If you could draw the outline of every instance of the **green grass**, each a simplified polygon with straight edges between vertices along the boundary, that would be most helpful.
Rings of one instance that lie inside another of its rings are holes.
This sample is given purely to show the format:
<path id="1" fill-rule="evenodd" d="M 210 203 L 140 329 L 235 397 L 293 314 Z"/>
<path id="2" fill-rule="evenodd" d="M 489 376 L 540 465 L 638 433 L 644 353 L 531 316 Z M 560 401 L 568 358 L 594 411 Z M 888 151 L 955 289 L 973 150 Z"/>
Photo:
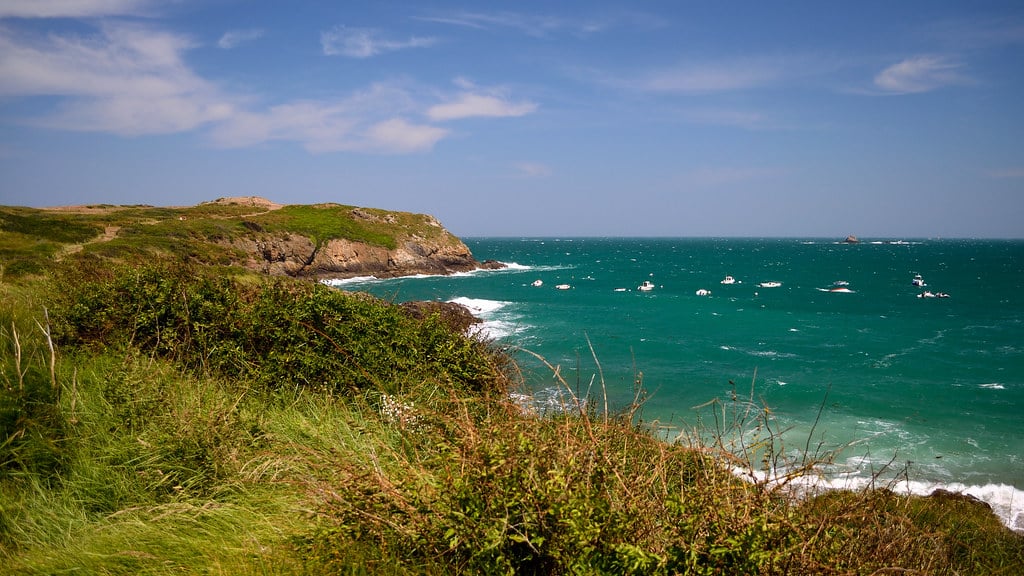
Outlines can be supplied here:
<path id="1" fill-rule="evenodd" d="M 797 501 L 765 486 L 740 481 L 725 467 L 724 438 L 737 427 L 764 425 L 767 413 L 724 406 L 721 413 L 736 421 L 696 433 L 687 445 L 662 442 L 637 423 L 639 404 L 622 414 L 604 414 L 569 401 L 563 411 L 542 417 L 524 412 L 509 400 L 515 366 L 502 351 L 454 332 L 437 315 L 418 322 L 388 303 L 296 281 L 224 276 L 207 268 L 170 263 L 117 269 L 67 261 L 32 283 L 0 282 L 0 563 L 9 574 L 158 574 L 181 573 L 270 574 L 1019 574 L 1024 566 L 1024 536 L 1010 532 L 986 509 L 963 499 L 904 497 L 882 490 L 832 493 Z"/>
<path id="2" fill-rule="evenodd" d="M 395 250 L 404 239 L 416 239 L 447 243 L 459 243 L 430 216 L 332 204 L 308 206 L 288 206 L 272 211 L 244 204 L 206 203 L 191 207 L 117 206 L 93 206 L 81 211 L 56 211 L 0 206 L 0 272 L 10 280 L 44 273 L 55 261 L 63 259 L 96 259 L 135 264 L 158 258 L 175 258 L 205 265 L 228 266 L 245 263 L 251 256 L 233 247 L 233 242 L 243 238 L 259 240 L 292 235 L 307 236 L 318 246 L 332 240 L 345 239 Z M 116 238 L 100 238 L 107 229 L 116 231 Z"/>
<path id="3" fill-rule="evenodd" d="M 35 240 L 43 240 L 56 243 L 75 243 L 85 241 L 103 232 L 103 227 L 91 222 L 85 221 L 81 218 L 60 213 L 5 207 L 0 207 L 0 232 L 7 234 L 16 234 L 29 237 Z"/>
<path id="4" fill-rule="evenodd" d="M 359 221 L 352 217 L 351 213 L 354 207 L 333 205 L 314 206 L 304 205 L 292 205 L 252 218 L 251 221 L 258 223 L 268 232 L 292 232 L 308 236 L 318 245 L 333 239 L 349 239 L 393 249 L 397 246 L 394 228 L 388 225 L 375 225 L 370 222 Z"/>

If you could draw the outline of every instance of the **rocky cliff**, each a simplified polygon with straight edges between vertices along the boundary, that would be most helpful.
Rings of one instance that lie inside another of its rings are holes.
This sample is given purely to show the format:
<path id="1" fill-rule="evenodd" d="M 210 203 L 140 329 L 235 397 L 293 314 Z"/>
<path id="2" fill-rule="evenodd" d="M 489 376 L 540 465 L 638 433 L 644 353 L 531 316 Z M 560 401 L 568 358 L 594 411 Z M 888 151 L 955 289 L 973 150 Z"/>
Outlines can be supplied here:
<path id="1" fill-rule="evenodd" d="M 244 235 L 225 239 L 221 242 L 244 254 L 246 267 L 268 274 L 325 278 L 344 278 L 358 276 L 391 277 L 418 274 L 444 274 L 503 266 L 495 261 L 478 262 L 464 243 L 449 232 L 433 216 L 330 204 L 307 206 L 279 206 L 246 218 Z"/>

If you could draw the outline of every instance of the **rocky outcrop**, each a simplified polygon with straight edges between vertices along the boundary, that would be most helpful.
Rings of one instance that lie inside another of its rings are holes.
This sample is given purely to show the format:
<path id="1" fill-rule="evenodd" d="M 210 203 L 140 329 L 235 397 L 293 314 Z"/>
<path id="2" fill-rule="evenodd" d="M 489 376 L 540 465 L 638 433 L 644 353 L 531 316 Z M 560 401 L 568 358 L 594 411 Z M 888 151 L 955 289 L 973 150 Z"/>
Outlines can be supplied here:
<path id="1" fill-rule="evenodd" d="M 354 240 L 335 238 L 318 243 L 313 239 L 295 232 L 279 233 L 270 232 L 255 223 L 247 222 L 248 235 L 224 241 L 232 248 L 246 255 L 244 266 L 267 274 L 324 278 L 345 278 L 359 276 L 393 277 L 420 274 L 442 275 L 482 268 L 501 268 L 503 264 L 493 261 L 479 263 L 464 243 L 444 229 L 435 218 L 425 215 L 417 215 L 419 228 L 404 227 L 399 221 L 403 217 L 409 219 L 411 215 L 353 208 L 345 216 L 360 221 L 372 221 L 376 224 L 393 228 L 394 248 Z"/>
<path id="2" fill-rule="evenodd" d="M 438 313 L 440 320 L 457 332 L 465 332 L 472 326 L 482 322 L 479 318 L 475 317 L 468 308 L 460 304 L 453 302 L 427 301 L 414 301 L 401 304 L 401 308 L 414 318 L 424 319 Z"/>

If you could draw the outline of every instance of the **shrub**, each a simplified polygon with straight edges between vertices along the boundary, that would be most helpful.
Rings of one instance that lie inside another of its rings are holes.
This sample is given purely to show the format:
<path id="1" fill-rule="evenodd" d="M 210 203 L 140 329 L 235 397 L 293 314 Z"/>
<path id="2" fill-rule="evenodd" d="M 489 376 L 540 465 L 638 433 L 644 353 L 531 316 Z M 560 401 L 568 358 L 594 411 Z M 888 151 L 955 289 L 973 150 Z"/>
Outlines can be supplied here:
<path id="1" fill-rule="evenodd" d="M 149 353 L 173 360 L 191 370 L 213 370 L 228 377 L 253 380 L 269 389 L 300 387 L 336 391 L 376 388 L 396 393 L 408 383 L 430 378 L 469 390 L 484 391 L 504 386 L 494 355 L 481 342 L 453 330 L 437 315 L 418 321 L 398 307 L 364 295 L 347 294 L 319 284 L 280 278 L 252 286 L 182 264 L 158 264 L 134 268 L 122 268 L 107 277 L 61 281 L 67 287 L 59 299 L 62 342 L 78 346 L 129 344 Z"/>

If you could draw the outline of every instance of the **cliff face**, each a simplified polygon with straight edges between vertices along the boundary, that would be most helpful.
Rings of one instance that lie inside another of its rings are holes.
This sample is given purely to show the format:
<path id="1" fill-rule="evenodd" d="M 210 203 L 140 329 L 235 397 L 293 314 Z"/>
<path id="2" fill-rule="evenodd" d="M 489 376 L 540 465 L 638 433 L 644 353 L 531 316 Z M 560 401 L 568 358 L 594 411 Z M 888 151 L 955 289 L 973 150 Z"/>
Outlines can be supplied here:
<path id="1" fill-rule="evenodd" d="M 464 243 L 449 232 L 433 216 L 344 206 L 331 204 L 299 207 L 289 206 L 255 215 L 247 221 L 248 235 L 223 240 L 226 245 L 247 255 L 243 265 L 267 274 L 326 278 L 344 278 L 358 276 L 392 277 L 419 274 L 446 274 L 502 266 L 494 262 L 479 263 Z M 333 237 L 340 228 L 356 236 L 362 234 L 378 241 Z M 301 225 L 317 218 L 319 229 L 310 231 Z"/>
<path id="2" fill-rule="evenodd" d="M 446 274 L 472 270 L 483 267 L 461 241 L 440 243 L 427 240 L 406 239 L 398 248 L 391 249 L 366 243 L 342 239 L 328 240 L 318 247 L 310 237 L 290 233 L 279 236 L 268 235 L 258 238 L 241 238 L 230 241 L 231 247 L 240 250 L 249 256 L 244 265 L 254 270 L 273 275 L 306 276 L 329 278 L 343 278 L 357 276 L 391 277 L 418 274 Z"/>

